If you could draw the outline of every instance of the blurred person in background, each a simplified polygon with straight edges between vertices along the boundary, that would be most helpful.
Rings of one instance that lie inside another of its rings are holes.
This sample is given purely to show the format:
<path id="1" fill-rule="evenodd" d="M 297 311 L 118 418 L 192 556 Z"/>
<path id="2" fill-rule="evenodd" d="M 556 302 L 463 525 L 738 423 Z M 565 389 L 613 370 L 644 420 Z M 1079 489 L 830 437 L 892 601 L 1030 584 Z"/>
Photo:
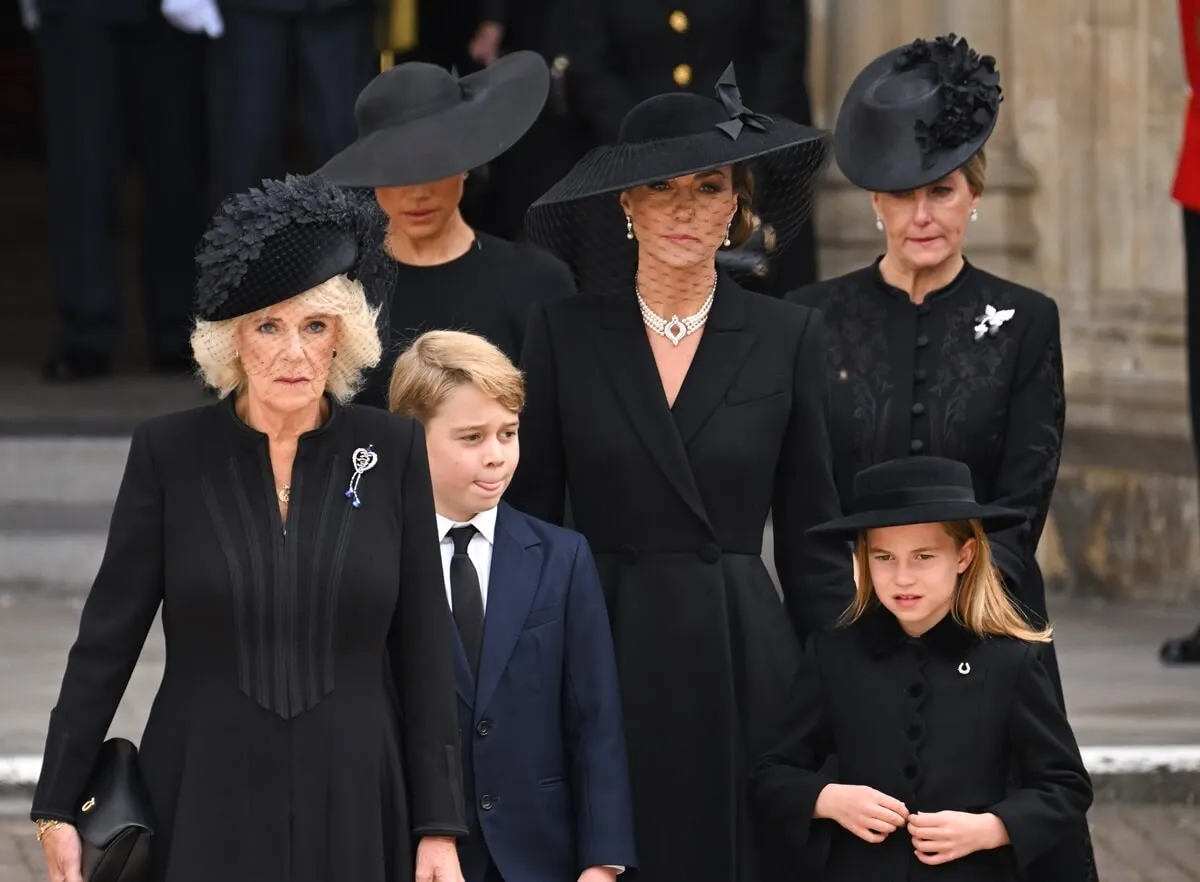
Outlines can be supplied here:
<path id="1" fill-rule="evenodd" d="M 218 198 L 257 186 L 262 179 L 283 173 L 286 128 L 292 103 L 292 71 L 296 73 L 296 105 L 310 163 L 317 167 L 355 139 L 354 100 L 381 67 L 376 38 L 377 0 L 218 0 L 225 34 L 212 45 L 208 64 L 210 155 Z"/>
<path id="2" fill-rule="evenodd" d="M 57 347 L 42 368 L 48 381 L 71 382 L 110 374 L 122 334 L 121 296 L 117 270 L 117 226 L 118 198 L 129 154 L 134 154 L 140 181 L 139 277 L 152 367 L 171 372 L 190 370 L 191 362 L 188 340 L 195 244 L 203 231 L 206 213 L 203 149 L 203 59 L 206 37 L 220 33 L 219 22 L 192 11 L 191 0 L 154 0 L 20 0 L 23 23 L 34 33 L 39 61 L 49 185 L 51 278 L 60 324 Z"/>
<path id="3" fill-rule="evenodd" d="M 1186 75 L 1190 91 L 1183 127 L 1183 134 L 1172 195 L 1181 208 L 1185 258 L 1185 285 L 1189 396 L 1193 441 L 1200 462 L 1200 106 L 1197 102 L 1196 88 L 1200 83 L 1200 0 L 1179 0 L 1180 29 Z M 1200 624 L 1192 633 L 1184 637 L 1167 640 L 1161 647 L 1160 657 L 1165 664 L 1200 664 Z"/>

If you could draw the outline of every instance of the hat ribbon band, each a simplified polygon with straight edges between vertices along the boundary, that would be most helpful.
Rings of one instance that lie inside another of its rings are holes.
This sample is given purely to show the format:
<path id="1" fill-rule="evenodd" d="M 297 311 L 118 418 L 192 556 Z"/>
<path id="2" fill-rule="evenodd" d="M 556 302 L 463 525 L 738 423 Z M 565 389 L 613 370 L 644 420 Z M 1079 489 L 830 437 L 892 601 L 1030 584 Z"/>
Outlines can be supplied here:
<path id="1" fill-rule="evenodd" d="M 943 503 L 950 502 L 976 504 L 973 488 L 954 485 L 929 486 L 902 488 L 874 493 L 860 497 L 854 507 L 856 511 L 873 511 L 893 509 L 923 503 Z"/>

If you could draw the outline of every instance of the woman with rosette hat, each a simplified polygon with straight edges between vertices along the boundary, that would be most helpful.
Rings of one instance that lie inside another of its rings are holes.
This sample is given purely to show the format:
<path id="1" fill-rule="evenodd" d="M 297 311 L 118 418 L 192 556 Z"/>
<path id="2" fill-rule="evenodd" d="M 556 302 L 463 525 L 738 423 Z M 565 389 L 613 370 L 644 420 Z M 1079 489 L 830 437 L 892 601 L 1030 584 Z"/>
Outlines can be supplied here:
<path id="1" fill-rule="evenodd" d="M 765 745 L 799 659 L 801 636 L 833 624 L 853 596 L 850 554 L 844 543 L 806 536 L 806 529 L 839 513 L 830 462 L 824 336 L 818 312 L 747 291 L 717 263 L 718 252 L 739 247 L 765 213 L 782 240 L 793 234 L 807 214 L 826 153 L 825 133 L 744 107 L 730 68 L 718 83 L 715 98 L 679 92 L 651 97 L 627 113 L 615 144 L 595 149 L 532 206 L 526 218 L 529 237 L 558 254 L 584 257 L 590 265 L 584 294 L 532 308 L 522 361 L 529 391 L 521 425 L 522 463 L 508 492 L 511 503 L 536 517 L 561 522 L 568 491 L 575 526 L 591 543 L 608 603 L 621 686 L 641 878 L 651 882 L 754 882 L 782 878 L 760 850 L 746 804 L 746 772 Z M 782 605 L 760 554 L 768 513 L 773 514 L 776 567 L 787 606 Z"/>
<path id="2" fill-rule="evenodd" d="M 359 138 L 316 172 L 332 184 L 371 191 L 390 221 L 385 247 L 396 262 L 395 288 L 388 298 L 383 358 L 379 369 L 369 376 L 360 402 L 386 408 L 386 387 L 394 357 L 423 331 L 442 329 L 466 330 L 483 336 L 515 360 L 519 357 L 529 305 L 575 294 L 574 283 L 565 265 L 540 250 L 482 233 L 470 227 L 459 210 L 468 176 L 512 147 L 536 121 L 549 93 L 549 70 L 539 54 L 521 50 L 507 55 L 482 70 L 463 76 L 426 62 L 409 62 L 380 73 L 359 95 L 355 108 Z"/>
<path id="3" fill-rule="evenodd" d="M 842 104 L 834 133 L 834 157 L 848 180 L 869 193 L 885 253 L 865 268 L 792 292 L 790 301 L 819 309 L 824 315 L 832 405 L 830 425 L 835 475 L 844 508 L 851 504 L 854 476 L 864 468 L 899 456 L 932 455 L 959 460 L 969 465 L 979 501 L 1023 511 L 1029 520 L 993 536 L 993 553 L 1007 589 L 1027 617 L 1039 628 L 1047 619 L 1044 583 L 1035 555 L 1057 477 L 1066 415 L 1059 314 L 1055 301 L 1043 294 L 984 271 L 963 257 L 967 229 L 984 213 L 985 145 L 996 124 L 1002 94 L 994 58 L 980 55 L 954 34 L 893 49 L 868 64 L 852 84 Z M 1064 882 L 1095 877 L 1090 840 L 1084 826 L 1078 835 L 1038 863 L 1064 861 L 1038 877 Z M 1042 651 L 1061 704 L 1062 688 L 1052 643 Z"/>

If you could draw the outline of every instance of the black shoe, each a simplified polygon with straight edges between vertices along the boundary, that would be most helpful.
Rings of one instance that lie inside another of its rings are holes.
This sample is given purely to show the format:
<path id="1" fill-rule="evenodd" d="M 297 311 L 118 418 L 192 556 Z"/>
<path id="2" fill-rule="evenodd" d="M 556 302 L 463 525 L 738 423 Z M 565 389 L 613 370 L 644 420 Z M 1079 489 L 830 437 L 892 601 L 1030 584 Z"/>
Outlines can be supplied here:
<path id="1" fill-rule="evenodd" d="M 1188 637 L 1172 639 L 1163 643 L 1159 653 L 1161 662 L 1166 665 L 1200 664 L 1200 633 L 1195 633 Z"/>
<path id="2" fill-rule="evenodd" d="M 43 364 L 42 376 L 47 382 L 66 383 L 85 381 L 104 377 L 111 373 L 111 360 L 106 356 L 81 350 L 69 350 L 53 357 Z"/>

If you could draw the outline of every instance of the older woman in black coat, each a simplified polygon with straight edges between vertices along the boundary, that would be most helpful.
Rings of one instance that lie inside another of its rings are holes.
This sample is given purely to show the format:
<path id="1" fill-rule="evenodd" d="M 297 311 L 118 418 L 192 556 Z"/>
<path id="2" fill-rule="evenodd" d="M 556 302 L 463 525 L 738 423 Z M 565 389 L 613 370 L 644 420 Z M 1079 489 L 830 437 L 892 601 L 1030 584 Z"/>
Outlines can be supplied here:
<path id="1" fill-rule="evenodd" d="M 818 309 L 824 314 L 832 406 L 830 424 L 835 474 L 844 509 L 850 504 L 854 475 L 864 468 L 897 457 L 929 454 L 958 460 L 969 465 L 979 501 L 1024 511 L 1028 522 L 992 536 L 993 554 L 1011 596 L 1035 624 L 1047 621 L 1044 582 L 1035 556 L 1057 476 L 1066 416 L 1058 305 L 1048 296 L 986 272 L 965 260 L 963 237 L 980 210 L 986 171 L 984 146 L 997 120 L 1001 95 L 994 59 L 973 52 L 964 40 L 942 37 L 891 50 L 868 65 L 851 86 L 838 117 L 833 151 L 849 181 L 869 192 L 886 252 L 869 266 L 789 294 L 793 302 Z M 1095 877 L 1086 826 L 1044 861 L 1061 861 L 1039 878 L 1062 882 Z M 1061 704 L 1062 690 L 1052 643 L 1042 651 Z"/>
<path id="2" fill-rule="evenodd" d="M 162 610 L 167 652 L 164 676 L 140 744 L 140 765 L 155 826 L 149 882 L 331 882 L 411 882 L 414 859 L 425 878 L 459 882 L 454 836 L 465 835 L 450 632 L 422 430 L 409 420 L 347 403 L 381 352 L 372 298 L 390 282 L 376 213 L 316 179 L 291 179 L 227 199 L 201 246 L 194 353 L 205 381 L 222 399 L 219 403 L 150 420 L 134 433 L 103 562 L 87 600 L 49 727 L 43 767 L 32 809 L 53 882 L 80 880 L 80 838 L 75 829 L 103 740 L 157 611 Z"/>

